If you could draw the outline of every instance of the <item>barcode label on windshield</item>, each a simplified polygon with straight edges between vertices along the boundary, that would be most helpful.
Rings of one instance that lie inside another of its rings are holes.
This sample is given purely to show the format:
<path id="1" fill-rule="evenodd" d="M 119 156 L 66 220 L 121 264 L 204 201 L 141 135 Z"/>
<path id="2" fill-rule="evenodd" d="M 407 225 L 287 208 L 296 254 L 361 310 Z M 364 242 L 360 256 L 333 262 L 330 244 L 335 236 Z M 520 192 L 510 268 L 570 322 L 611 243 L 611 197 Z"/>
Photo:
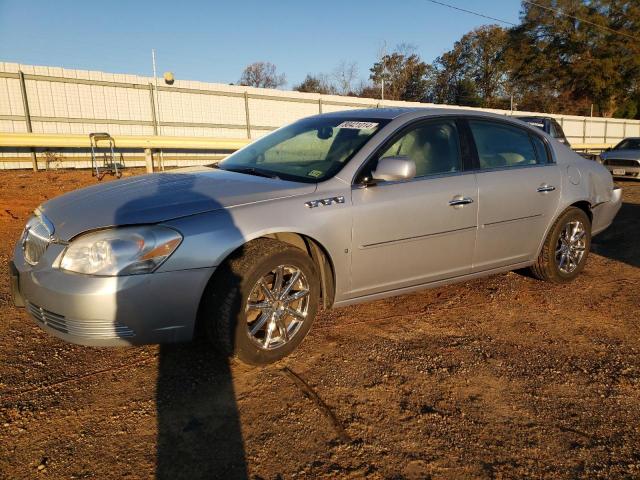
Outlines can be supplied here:
<path id="1" fill-rule="evenodd" d="M 349 121 L 344 121 L 335 128 L 354 129 L 372 129 L 378 126 L 378 123 L 372 122 Z"/>

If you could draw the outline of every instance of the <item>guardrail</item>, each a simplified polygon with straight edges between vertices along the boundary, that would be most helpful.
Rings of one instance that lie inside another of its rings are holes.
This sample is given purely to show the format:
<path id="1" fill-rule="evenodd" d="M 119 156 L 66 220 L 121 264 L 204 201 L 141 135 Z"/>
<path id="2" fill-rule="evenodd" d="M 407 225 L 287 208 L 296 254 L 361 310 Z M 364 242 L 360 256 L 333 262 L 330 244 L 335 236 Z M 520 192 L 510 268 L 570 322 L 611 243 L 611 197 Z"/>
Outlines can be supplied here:
<path id="1" fill-rule="evenodd" d="M 187 150 L 207 150 L 234 151 L 248 144 L 250 140 L 244 139 L 197 137 L 149 136 L 114 135 L 115 147 L 125 149 L 164 149 Z M 9 133 L 0 133 L 0 147 L 45 148 L 91 148 L 89 135 L 71 134 Z"/>
<path id="2" fill-rule="evenodd" d="M 145 154 L 145 162 L 148 171 L 153 171 L 153 150 L 206 151 L 211 151 L 231 153 L 241 148 L 251 141 L 247 139 L 167 136 L 143 136 L 117 135 L 113 137 L 115 143 L 114 149 L 143 150 Z M 0 148 L 81 149 L 91 149 L 89 135 L 71 134 L 7 133 L 0 133 Z"/>
<path id="3" fill-rule="evenodd" d="M 577 143 L 571 145 L 571 148 L 576 151 L 587 152 L 601 152 L 616 145 L 614 143 L 591 143 L 593 144 L 585 143 Z"/>
<path id="4" fill-rule="evenodd" d="M 248 144 L 252 140 L 239 138 L 222 138 L 179 136 L 113 135 L 117 148 L 134 149 L 148 149 L 207 150 L 234 151 Z M 90 148 L 89 135 L 71 134 L 8 133 L 0 133 L 0 147 L 37 148 Z M 615 145 L 612 143 L 574 143 L 571 148 L 575 150 L 603 150 Z"/>
<path id="5" fill-rule="evenodd" d="M 114 135 L 115 148 L 121 150 L 139 150 L 144 151 L 148 171 L 153 169 L 153 151 L 157 150 L 222 152 L 231 153 L 247 145 L 252 140 L 240 138 L 224 138 L 173 136 Z M 0 148 L 53 149 L 90 149 L 91 145 L 88 135 L 72 134 L 7 133 L 0 133 Z M 572 145 L 572 149 L 580 152 L 599 153 L 614 145 L 610 143 L 577 143 Z"/>

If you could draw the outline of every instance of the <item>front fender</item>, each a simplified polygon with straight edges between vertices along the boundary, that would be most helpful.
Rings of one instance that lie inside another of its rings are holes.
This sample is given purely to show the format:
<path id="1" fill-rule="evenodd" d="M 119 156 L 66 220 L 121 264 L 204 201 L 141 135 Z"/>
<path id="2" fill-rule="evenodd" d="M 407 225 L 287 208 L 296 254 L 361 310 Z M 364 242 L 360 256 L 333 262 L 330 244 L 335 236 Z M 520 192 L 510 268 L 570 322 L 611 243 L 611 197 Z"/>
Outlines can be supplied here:
<path id="1" fill-rule="evenodd" d="M 280 233 L 292 233 L 308 237 L 313 240 L 323 248 L 334 266 L 336 283 L 336 298 L 341 291 L 348 291 L 350 250 L 351 244 L 351 218 L 350 201 L 338 204 L 325 205 L 310 209 L 304 204 L 311 199 L 306 196 L 297 197 L 235 207 L 178 219 L 165 223 L 181 232 L 184 237 L 183 242 L 173 255 L 160 267 L 159 271 L 167 271 L 196 268 L 205 268 L 218 266 L 235 250 L 248 242 L 257 238 Z M 345 191 L 339 194 L 346 196 Z"/>

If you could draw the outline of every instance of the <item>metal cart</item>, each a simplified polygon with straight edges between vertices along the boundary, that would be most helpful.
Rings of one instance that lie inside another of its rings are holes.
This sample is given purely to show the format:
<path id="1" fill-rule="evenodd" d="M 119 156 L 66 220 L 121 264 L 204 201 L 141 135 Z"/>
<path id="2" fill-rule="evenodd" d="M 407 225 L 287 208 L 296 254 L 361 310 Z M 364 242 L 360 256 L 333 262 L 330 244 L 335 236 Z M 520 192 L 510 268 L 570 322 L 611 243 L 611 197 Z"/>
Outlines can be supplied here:
<path id="1" fill-rule="evenodd" d="M 121 169 L 115 155 L 115 140 L 107 133 L 91 133 L 90 135 L 92 176 L 96 176 L 99 181 L 107 174 L 115 175 L 119 179 L 122 174 Z M 99 147 L 99 142 L 108 142 L 108 146 Z M 102 147 L 102 151 L 97 150 Z M 124 165 L 120 165 L 122 168 Z"/>

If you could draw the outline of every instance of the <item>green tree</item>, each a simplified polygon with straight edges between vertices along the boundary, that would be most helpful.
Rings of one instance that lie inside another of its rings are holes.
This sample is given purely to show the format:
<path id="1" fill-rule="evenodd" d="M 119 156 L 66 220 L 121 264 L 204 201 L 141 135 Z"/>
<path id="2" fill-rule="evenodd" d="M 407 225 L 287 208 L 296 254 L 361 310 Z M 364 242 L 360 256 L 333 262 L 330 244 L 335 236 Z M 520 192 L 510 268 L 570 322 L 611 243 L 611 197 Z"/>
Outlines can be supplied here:
<path id="1" fill-rule="evenodd" d="M 307 74 L 306 78 L 299 84 L 292 88 L 297 91 L 302 92 L 325 94 L 335 94 L 336 92 L 335 88 L 332 86 L 325 76 L 321 74 L 315 75 Z"/>
<path id="2" fill-rule="evenodd" d="M 597 114 L 610 116 L 632 95 L 640 72 L 640 42 L 632 38 L 640 29 L 640 4 L 635 0 L 537 0 L 538 6 L 522 2 L 521 24 L 510 31 L 505 57 L 510 73 L 510 80 L 521 108 L 581 114 L 587 113 L 591 104 L 595 105 Z"/>
<path id="3" fill-rule="evenodd" d="M 507 30 L 495 25 L 491 25 L 478 28 L 466 34 L 458 41 L 454 45 L 452 49 L 436 59 L 433 66 L 437 70 L 436 89 L 435 97 L 438 101 L 444 103 L 459 103 L 461 96 L 460 92 L 464 90 L 462 97 L 469 98 L 474 105 L 480 101 L 480 105 L 488 107 L 495 107 L 506 94 L 508 74 L 507 66 L 503 58 L 508 36 Z M 464 105 L 470 104 L 465 101 Z"/>
<path id="4" fill-rule="evenodd" d="M 423 62 L 416 53 L 395 52 L 385 55 L 370 69 L 370 79 L 379 89 L 384 80 L 384 95 L 385 99 L 423 102 L 428 100 L 432 89 L 433 75 L 433 67 Z"/>

